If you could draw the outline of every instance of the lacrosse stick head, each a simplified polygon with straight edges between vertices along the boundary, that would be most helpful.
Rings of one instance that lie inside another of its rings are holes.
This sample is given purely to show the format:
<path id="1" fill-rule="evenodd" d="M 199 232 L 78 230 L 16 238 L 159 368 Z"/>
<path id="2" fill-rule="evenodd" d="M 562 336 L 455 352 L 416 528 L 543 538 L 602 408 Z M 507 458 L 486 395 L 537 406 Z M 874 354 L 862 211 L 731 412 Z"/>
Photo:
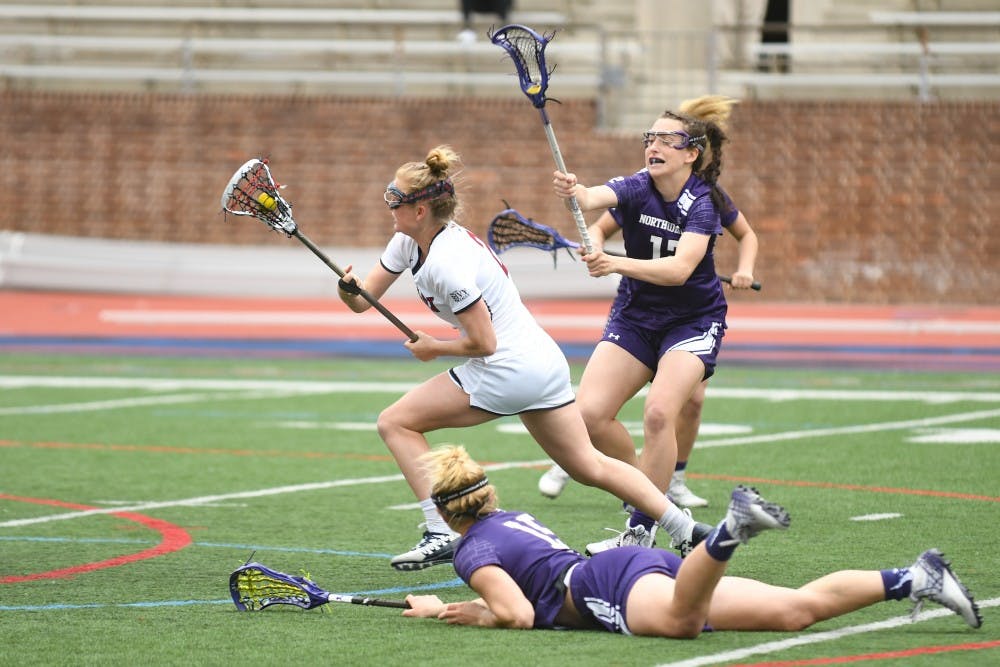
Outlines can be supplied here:
<path id="1" fill-rule="evenodd" d="M 546 65 L 544 52 L 546 46 L 555 34 L 543 35 L 523 25 L 511 24 L 498 29 L 489 35 L 491 41 L 505 50 L 515 65 L 521 89 L 536 108 L 544 107 L 546 100 L 545 94 L 547 89 L 550 71 Z"/>
<path id="2" fill-rule="evenodd" d="M 227 214 L 253 217 L 263 222 L 274 230 L 291 236 L 298 230 L 291 212 L 291 205 L 279 194 L 279 188 L 275 183 L 265 160 L 255 158 L 249 160 L 234 173 L 223 193 L 221 200 L 223 211 Z"/>
<path id="3" fill-rule="evenodd" d="M 554 265 L 556 264 L 557 251 L 565 247 L 572 258 L 572 250 L 579 248 L 579 244 L 565 238 L 554 229 L 524 216 L 518 210 L 508 207 L 494 217 L 487 230 L 487 242 L 495 253 L 500 254 L 514 247 L 522 246 L 535 248 L 552 252 Z"/>
<path id="4" fill-rule="evenodd" d="M 271 569 L 257 562 L 252 562 L 239 567 L 231 574 L 229 583 L 231 596 L 236 607 L 241 611 L 259 611 L 273 605 L 291 605 L 306 609 L 311 609 L 329 602 L 328 593 L 307 578 L 290 575 Z"/>

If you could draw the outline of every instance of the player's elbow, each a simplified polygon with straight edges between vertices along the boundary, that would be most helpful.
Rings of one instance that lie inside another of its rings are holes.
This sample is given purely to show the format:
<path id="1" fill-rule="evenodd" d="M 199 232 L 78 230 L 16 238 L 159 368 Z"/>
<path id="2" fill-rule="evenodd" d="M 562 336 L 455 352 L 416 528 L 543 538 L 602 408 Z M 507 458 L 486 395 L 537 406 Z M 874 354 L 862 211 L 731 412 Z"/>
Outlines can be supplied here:
<path id="1" fill-rule="evenodd" d="M 497 340 L 495 334 L 490 333 L 490 335 L 483 335 L 468 339 L 466 352 L 470 356 L 484 357 L 492 355 L 497 351 Z"/>
<path id="2" fill-rule="evenodd" d="M 534 609 L 522 610 L 513 611 L 509 614 L 506 614 L 502 617 L 498 616 L 498 626 L 508 629 L 520 629 L 525 630 L 534 628 Z"/>
<path id="3" fill-rule="evenodd" d="M 495 619 L 495 626 L 508 629 L 530 629 L 534 628 L 535 612 L 533 605 L 525 599 L 514 603 L 500 605 L 499 608 L 492 608 L 491 610 Z"/>

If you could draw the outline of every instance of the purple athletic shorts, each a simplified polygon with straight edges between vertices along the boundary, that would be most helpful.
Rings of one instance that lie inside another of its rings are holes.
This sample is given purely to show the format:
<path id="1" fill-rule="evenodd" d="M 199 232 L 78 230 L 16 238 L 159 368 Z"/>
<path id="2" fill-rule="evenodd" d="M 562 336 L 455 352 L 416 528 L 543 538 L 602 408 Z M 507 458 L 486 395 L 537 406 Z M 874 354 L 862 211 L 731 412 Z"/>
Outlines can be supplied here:
<path id="1" fill-rule="evenodd" d="M 716 362 L 726 327 L 722 320 L 715 321 L 710 318 L 695 319 L 676 323 L 668 327 L 658 328 L 650 328 L 639 325 L 632 320 L 622 316 L 621 311 L 612 310 L 608 320 L 601 340 L 610 342 L 622 348 L 652 370 L 655 375 L 659 359 L 668 351 L 677 349 L 688 351 L 698 356 L 705 365 L 703 380 L 710 378 L 715 372 Z"/>
<path id="2" fill-rule="evenodd" d="M 625 616 L 627 597 L 636 580 L 641 576 L 652 573 L 662 573 L 674 579 L 682 561 L 679 555 L 661 549 L 635 546 L 629 546 L 606 550 L 597 554 L 582 563 L 573 570 L 570 581 L 570 588 L 574 604 L 584 619 L 591 619 L 608 631 L 625 634 L 630 634 Z"/>

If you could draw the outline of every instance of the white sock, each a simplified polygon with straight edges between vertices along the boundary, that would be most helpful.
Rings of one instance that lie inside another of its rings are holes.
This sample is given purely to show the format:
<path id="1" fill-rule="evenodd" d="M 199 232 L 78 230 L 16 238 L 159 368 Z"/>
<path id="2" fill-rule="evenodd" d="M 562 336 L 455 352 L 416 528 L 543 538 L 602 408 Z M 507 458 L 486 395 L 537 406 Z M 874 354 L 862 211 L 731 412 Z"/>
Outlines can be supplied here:
<path id="1" fill-rule="evenodd" d="M 677 540 L 685 540 L 690 536 L 695 522 L 689 514 L 683 511 L 675 505 L 670 504 L 664 514 L 657 522 L 660 526 L 670 534 L 672 538 L 677 538 Z"/>
<path id="2" fill-rule="evenodd" d="M 420 505 L 425 517 L 426 531 L 433 533 L 440 533 L 453 535 L 457 535 L 447 524 L 439 514 L 436 507 L 431 499 L 428 498 L 420 501 Z"/>

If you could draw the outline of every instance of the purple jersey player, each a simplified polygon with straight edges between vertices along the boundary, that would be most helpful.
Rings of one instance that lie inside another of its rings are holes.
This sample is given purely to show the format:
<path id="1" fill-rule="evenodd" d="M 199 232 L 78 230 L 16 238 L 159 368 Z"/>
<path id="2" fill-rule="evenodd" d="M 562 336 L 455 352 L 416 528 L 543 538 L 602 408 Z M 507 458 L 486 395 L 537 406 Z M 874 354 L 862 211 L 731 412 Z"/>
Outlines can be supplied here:
<path id="1" fill-rule="evenodd" d="M 680 411 L 676 430 L 677 458 L 667 491 L 668 498 L 677 506 L 691 508 L 709 506 L 708 500 L 695 494 L 688 486 L 686 476 L 687 465 L 700 429 L 701 415 L 708 383 L 706 378 L 697 387 Z M 756 234 L 750 226 L 744 214 L 736 208 L 727 194 L 723 192 L 727 206 L 721 218 L 721 225 L 738 241 L 738 264 L 730 279 L 732 289 L 749 289 L 754 283 L 753 268 L 756 261 L 758 242 Z M 595 439 L 594 445 L 606 454 L 638 466 L 639 462 L 634 444 L 629 437 L 606 440 Z M 539 478 L 538 487 L 541 494 L 550 498 L 558 498 L 571 478 L 558 464 L 554 464 Z M 618 231 L 622 224 L 622 217 L 617 209 L 613 208 L 602 214 L 594 226 L 602 226 L 605 231 L 604 238 Z M 685 101 L 682 107 L 709 100 L 712 96 Z"/>
<path id="2" fill-rule="evenodd" d="M 498 510 L 495 490 L 480 467 L 461 446 L 445 445 L 423 455 L 432 483 L 432 498 L 443 518 L 462 536 L 455 551 L 454 566 L 459 575 L 481 598 L 445 604 L 435 595 L 406 596 L 411 608 L 402 613 L 409 617 L 436 617 L 452 624 L 512 628 L 565 628 L 598 629 L 627 634 L 684 638 L 697 637 L 704 629 L 793 631 L 886 600 L 933 600 L 956 612 L 973 628 L 982 624 L 975 601 L 937 549 L 927 550 L 910 567 L 866 571 L 846 570 L 824 576 L 795 590 L 747 578 L 725 576 L 724 571 L 736 547 L 765 530 L 788 528 L 790 518 L 783 508 L 762 498 L 754 489 L 739 486 L 733 491 L 726 516 L 684 560 L 667 551 L 633 546 L 610 549 L 588 559 L 568 547 L 551 531 L 530 514 Z"/>
<path id="3" fill-rule="evenodd" d="M 617 208 L 621 224 L 596 224 L 591 227 L 594 252 L 583 256 L 592 277 L 618 273 L 622 280 L 602 336 L 584 370 L 577 399 L 591 438 L 603 452 L 635 450 L 626 428 L 616 417 L 624 404 L 650 383 L 644 411 L 644 445 L 638 467 L 666 494 L 677 460 L 677 432 L 683 407 L 713 373 L 726 325 L 727 304 L 714 264 L 713 248 L 725 216 L 732 215 L 735 209 L 715 181 L 721 172 L 722 146 L 727 138 L 715 115 L 695 116 L 666 111 L 644 135 L 645 169 L 629 176 L 614 178 L 603 185 L 588 187 L 578 184 L 576 175 L 554 172 L 554 191 L 562 198 L 575 197 L 582 211 Z M 649 516 L 634 510 L 622 534 L 587 546 L 588 555 L 621 545 L 652 546 L 656 527 Z M 602 251 L 605 238 L 619 230 L 623 237 L 628 257 L 610 256 Z M 717 106 L 727 109 L 734 103 L 728 98 L 717 98 Z"/>

